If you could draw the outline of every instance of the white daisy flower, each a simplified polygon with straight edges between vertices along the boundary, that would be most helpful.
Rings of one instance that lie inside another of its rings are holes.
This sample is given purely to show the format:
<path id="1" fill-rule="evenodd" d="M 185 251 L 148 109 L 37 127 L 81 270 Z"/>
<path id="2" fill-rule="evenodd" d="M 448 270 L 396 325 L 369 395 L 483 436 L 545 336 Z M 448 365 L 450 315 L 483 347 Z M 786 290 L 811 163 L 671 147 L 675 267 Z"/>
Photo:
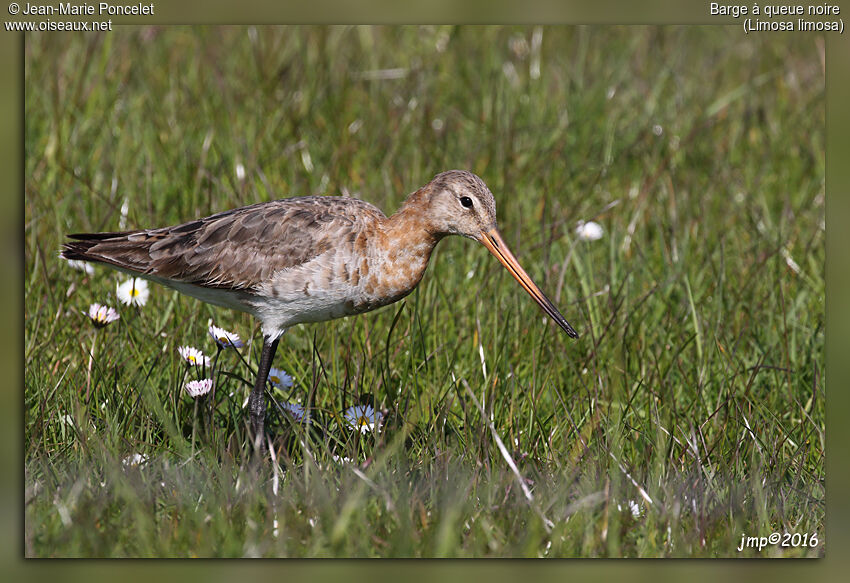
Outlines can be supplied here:
<path id="1" fill-rule="evenodd" d="M 368 405 L 357 405 L 348 408 L 344 413 L 344 417 L 348 423 L 353 429 L 357 430 L 362 434 L 375 430 L 377 424 L 378 418 L 373 408 Z"/>
<path id="2" fill-rule="evenodd" d="M 95 303 L 90 305 L 87 315 L 97 327 L 103 327 L 121 318 L 113 308 L 96 303 Z"/>
<path id="3" fill-rule="evenodd" d="M 189 395 L 194 398 L 197 398 L 210 392 L 212 388 L 213 383 L 212 379 L 206 379 L 189 381 L 185 384 L 184 388 Z"/>
<path id="4" fill-rule="evenodd" d="M 223 348 L 233 347 L 236 348 L 240 348 L 244 346 L 244 344 L 238 335 L 213 325 L 209 326 L 209 333 L 216 342 Z"/>
<path id="5" fill-rule="evenodd" d="M 67 263 L 71 268 L 82 271 L 88 275 L 94 275 L 94 269 L 92 265 L 87 261 L 75 260 L 67 260 Z"/>
<path id="6" fill-rule="evenodd" d="M 119 226 L 119 230 L 123 231 L 126 229 L 127 221 L 129 210 L 129 197 L 125 197 L 123 201 L 122 205 L 120 209 Z M 113 186 L 118 185 L 113 177 Z"/>
<path id="7" fill-rule="evenodd" d="M 593 241 L 601 239 L 604 232 L 602 226 L 593 221 L 583 222 L 585 221 L 580 221 L 577 226 L 575 231 L 579 239 L 586 241 Z"/>
<path id="8" fill-rule="evenodd" d="M 292 417 L 295 422 L 300 423 L 305 422 L 305 411 L 304 407 L 299 404 L 290 402 L 281 403 L 281 408 Z"/>
<path id="9" fill-rule="evenodd" d="M 287 373 L 283 369 L 279 369 L 272 367 L 269 372 L 268 380 L 275 388 L 291 388 L 293 385 L 293 378 Z"/>
<path id="10" fill-rule="evenodd" d="M 138 278 L 131 278 L 117 286 L 117 298 L 124 304 L 129 305 L 144 306 L 148 300 L 149 294 L 148 284 L 146 280 Z"/>
<path id="11" fill-rule="evenodd" d="M 126 457 L 122 461 L 123 467 L 140 467 L 144 466 L 148 459 L 146 455 L 135 453 L 131 455 Z"/>
<path id="12" fill-rule="evenodd" d="M 189 346 L 180 346 L 177 350 L 183 360 L 188 364 L 192 366 L 202 366 L 206 367 L 210 365 L 210 357 L 204 355 L 199 349 Z"/>

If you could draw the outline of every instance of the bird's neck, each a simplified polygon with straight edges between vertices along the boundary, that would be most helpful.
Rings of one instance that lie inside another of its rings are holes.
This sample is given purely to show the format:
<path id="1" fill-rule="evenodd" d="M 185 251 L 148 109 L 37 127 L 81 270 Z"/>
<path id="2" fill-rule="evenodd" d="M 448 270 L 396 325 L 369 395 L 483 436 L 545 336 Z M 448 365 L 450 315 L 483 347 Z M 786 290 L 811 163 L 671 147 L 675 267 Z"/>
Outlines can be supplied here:
<path id="1" fill-rule="evenodd" d="M 421 279 L 427 267 L 432 251 L 441 236 L 431 232 L 422 199 L 417 192 L 412 195 L 395 214 L 383 221 L 382 228 L 370 238 L 368 255 L 370 263 L 369 275 L 363 283 L 368 295 L 373 296 L 369 301 L 369 306 L 383 305 L 398 300 L 412 291 Z"/>
<path id="2" fill-rule="evenodd" d="M 398 241 L 405 241 L 416 247 L 423 245 L 428 245 L 428 254 L 442 237 L 443 233 L 438 233 L 431 221 L 428 211 L 428 193 L 424 187 L 410 195 L 397 212 L 387 219 L 385 223 L 385 231 L 392 238 Z"/>

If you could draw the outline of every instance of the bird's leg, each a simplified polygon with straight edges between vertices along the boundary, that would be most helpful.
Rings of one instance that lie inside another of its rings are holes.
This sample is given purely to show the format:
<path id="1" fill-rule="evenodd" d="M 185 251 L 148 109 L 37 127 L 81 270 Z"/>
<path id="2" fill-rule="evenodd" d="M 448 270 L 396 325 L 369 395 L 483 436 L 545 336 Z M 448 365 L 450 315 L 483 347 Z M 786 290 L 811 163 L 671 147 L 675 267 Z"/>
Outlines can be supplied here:
<path id="1" fill-rule="evenodd" d="M 264 423 L 266 410 L 265 387 L 275 352 L 279 342 L 279 336 L 272 340 L 270 336 L 264 335 L 262 352 L 254 387 L 249 398 L 249 410 L 251 419 L 252 435 L 255 451 L 265 451 Z"/>

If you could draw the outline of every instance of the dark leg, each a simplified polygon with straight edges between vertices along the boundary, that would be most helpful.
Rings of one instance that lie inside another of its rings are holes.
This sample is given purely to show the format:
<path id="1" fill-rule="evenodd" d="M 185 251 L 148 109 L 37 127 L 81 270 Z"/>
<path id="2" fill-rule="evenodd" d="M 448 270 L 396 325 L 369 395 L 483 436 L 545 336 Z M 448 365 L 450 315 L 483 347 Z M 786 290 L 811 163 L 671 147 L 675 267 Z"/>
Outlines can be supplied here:
<path id="1" fill-rule="evenodd" d="M 275 352 L 279 342 L 279 337 L 271 341 L 269 336 L 264 336 L 262 352 L 255 384 L 249 398 L 249 408 L 255 451 L 265 451 L 264 421 L 266 412 L 265 387 Z"/>

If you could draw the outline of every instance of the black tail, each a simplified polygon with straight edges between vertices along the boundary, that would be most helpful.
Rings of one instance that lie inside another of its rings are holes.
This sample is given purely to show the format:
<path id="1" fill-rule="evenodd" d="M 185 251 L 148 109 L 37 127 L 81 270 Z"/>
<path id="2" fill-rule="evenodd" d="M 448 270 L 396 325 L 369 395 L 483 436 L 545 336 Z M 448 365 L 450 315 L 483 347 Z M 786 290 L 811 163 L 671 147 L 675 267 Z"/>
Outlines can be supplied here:
<path id="1" fill-rule="evenodd" d="M 88 253 L 90 249 L 100 241 L 117 238 L 124 239 L 131 231 L 125 232 L 80 233 L 66 235 L 71 239 L 77 240 L 68 242 L 62 244 L 61 257 L 70 260 L 99 261 L 103 261 L 100 258 L 93 256 Z"/>
<path id="2" fill-rule="evenodd" d="M 60 256 L 67 260 L 79 260 L 106 264 L 121 268 L 139 270 L 130 262 L 122 261 L 123 257 L 113 257 L 111 253 L 104 253 L 105 250 L 123 251 L 128 245 L 128 237 L 140 231 L 126 231 L 124 232 L 80 233 L 67 235 L 70 239 L 76 240 L 63 243 Z M 91 252 L 95 246 L 102 246 L 95 252 Z"/>
<path id="3" fill-rule="evenodd" d="M 97 261 L 93 258 L 88 255 L 88 251 L 94 243 L 87 241 L 76 241 L 72 242 L 67 242 L 62 245 L 60 256 L 67 260 Z"/>

